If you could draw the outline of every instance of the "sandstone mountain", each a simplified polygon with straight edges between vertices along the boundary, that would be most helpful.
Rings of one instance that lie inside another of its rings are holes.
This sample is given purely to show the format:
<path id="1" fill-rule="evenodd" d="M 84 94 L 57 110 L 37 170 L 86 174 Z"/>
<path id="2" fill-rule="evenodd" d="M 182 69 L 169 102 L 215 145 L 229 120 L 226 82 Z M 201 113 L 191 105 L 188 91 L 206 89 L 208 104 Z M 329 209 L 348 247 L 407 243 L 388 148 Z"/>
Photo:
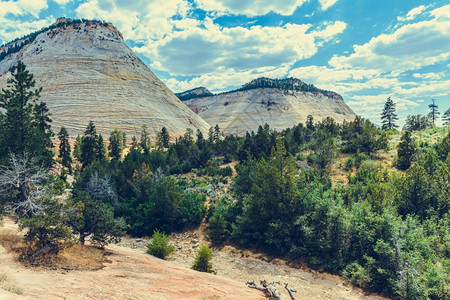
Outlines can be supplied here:
<path id="1" fill-rule="evenodd" d="M 11 68 L 21 59 L 34 75 L 37 87 L 42 86 L 41 100 L 46 102 L 52 114 L 54 132 L 64 125 L 72 136 L 82 133 L 90 120 L 94 121 L 98 131 L 106 135 L 115 129 L 120 129 L 131 135 L 138 135 L 145 123 L 153 137 L 164 126 L 172 133 L 184 133 L 186 128 L 199 129 L 206 132 L 210 126 L 177 98 L 132 51 L 125 43 L 121 34 L 112 24 L 97 21 L 75 20 L 60 18 L 54 25 L 23 38 L 12 42 L 0 48 L 0 87 L 5 87 Z"/>
<path id="2" fill-rule="evenodd" d="M 271 128 L 279 130 L 285 129 L 299 123 L 305 123 L 307 116 L 312 114 L 314 121 L 320 121 L 327 117 L 331 117 L 337 122 L 349 121 L 354 119 L 356 115 L 348 106 L 340 95 L 336 93 L 319 89 L 312 85 L 304 83 L 300 80 L 291 78 L 280 80 L 276 80 L 265 78 L 260 78 L 243 85 L 239 90 L 212 95 L 198 93 L 190 93 L 192 97 L 186 100 L 188 93 L 179 93 L 184 96 L 184 103 L 194 111 L 212 126 L 218 125 L 225 134 L 243 135 L 248 131 L 256 131 L 259 125 L 269 124 Z"/>

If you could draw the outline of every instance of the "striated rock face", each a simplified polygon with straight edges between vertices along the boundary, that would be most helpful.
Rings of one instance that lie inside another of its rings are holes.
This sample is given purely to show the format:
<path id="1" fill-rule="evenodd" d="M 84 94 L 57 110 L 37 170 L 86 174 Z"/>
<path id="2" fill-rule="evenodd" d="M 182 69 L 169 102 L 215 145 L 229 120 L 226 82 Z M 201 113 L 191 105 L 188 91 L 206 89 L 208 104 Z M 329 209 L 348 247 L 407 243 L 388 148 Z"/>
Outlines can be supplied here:
<path id="1" fill-rule="evenodd" d="M 269 87 L 260 87 L 235 91 L 207 97 L 192 99 L 184 102 L 190 107 L 193 107 L 203 119 L 213 126 L 217 123 L 225 134 L 243 135 L 248 131 L 256 131 L 259 125 L 269 124 L 272 129 L 282 130 L 291 127 L 299 123 L 305 123 L 308 115 L 312 115 L 315 121 L 320 121 L 327 117 L 331 117 L 337 122 L 350 121 L 354 119 L 356 115 L 347 105 L 343 100 L 341 96 L 332 92 L 325 93 L 316 91 L 312 92 L 285 89 Z"/>
<path id="2" fill-rule="evenodd" d="M 125 44 L 121 34 L 112 24 L 88 21 L 70 24 L 70 20 L 59 18 L 57 27 L 45 31 L 37 35 L 32 42 L 27 44 L 18 52 L 10 54 L 0 61 L 0 87 L 6 87 L 6 80 L 10 75 L 10 70 L 20 58 L 34 75 L 37 87 L 42 86 L 41 100 L 47 103 L 53 118 L 53 131 L 58 132 L 61 126 L 67 127 L 71 136 L 84 132 L 89 121 L 93 120 L 99 132 L 106 135 L 115 129 L 120 129 L 131 135 L 139 135 L 142 125 L 146 124 L 153 136 L 164 126 L 172 133 L 183 133 L 187 127 L 204 131 L 209 130 L 209 125 L 179 100 Z"/>

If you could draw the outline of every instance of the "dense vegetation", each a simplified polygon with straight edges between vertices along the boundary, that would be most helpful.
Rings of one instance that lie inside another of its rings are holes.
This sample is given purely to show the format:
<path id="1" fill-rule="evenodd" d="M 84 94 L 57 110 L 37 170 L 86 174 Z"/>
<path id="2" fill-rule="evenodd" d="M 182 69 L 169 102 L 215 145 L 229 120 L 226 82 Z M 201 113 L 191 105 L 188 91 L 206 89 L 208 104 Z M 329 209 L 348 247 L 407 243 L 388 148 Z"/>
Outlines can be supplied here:
<path id="1" fill-rule="evenodd" d="M 3 206 L 20 218 L 21 226 L 29 229 L 27 237 L 38 248 L 58 249 L 60 243 L 70 236 L 83 240 L 88 237 L 102 245 L 120 236 L 124 230 L 135 236 L 149 236 L 156 232 L 161 236 L 170 232 L 197 225 L 205 218 L 209 223 L 209 237 L 214 244 L 233 243 L 241 247 L 261 250 L 273 256 L 304 260 L 312 267 L 340 274 L 350 282 L 367 290 L 405 299 L 444 299 L 450 297 L 450 212 L 450 131 L 436 127 L 422 131 L 407 130 L 401 135 L 393 128 L 383 131 L 367 120 L 357 117 L 352 121 L 339 124 L 328 118 L 316 123 L 311 115 L 305 125 L 299 124 L 278 133 L 266 125 L 242 137 L 228 136 L 223 137 L 218 126 L 211 128 L 207 136 L 189 129 L 173 142 L 169 142 L 170 133 L 163 127 L 152 146 L 145 126 L 139 138 L 133 136 L 130 150 L 125 156 L 126 136 L 117 130 L 110 134 L 108 149 L 93 122 L 89 123 L 84 134 L 77 138 L 73 152 L 75 176 L 71 198 L 65 202 L 54 197 L 64 189 L 62 181 L 70 171 L 61 153 L 59 161 L 64 167 L 60 177 L 50 175 L 31 159 L 30 155 L 38 158 L 51 147 L 43 143 L 39 151 L 28 144 L 1 152 L 0 185 Z M 19 125 L 34 130 L 48 131 L 50 127 L 40 126 L 36 115 L 31 108 L 26 114 L 31 120 Z M 14 186 L 6 179 L 18 166 L 27 182 Z M 7 114 L 0 114 L 2 136 L 8 136 L 14 127 L 8 126 L 8 107 Z M 338 180 L 330 176 L 332 168 L 344 169 L 347 176 Z M 381 161 L 391 149 L 396 155 L 391 164 Z M 442 135 L 435 141 L 422 139 L 439 130 Z M 209 269 L 208 254 L 204 249 L 202 264 Z M 232 168 L 223 165 L 235 161 L 237 174 L 234 178 Z M 9 99 L 2 93 L 2 103 Z M 7 147 L 8 140 L 2 140 L 3 147 Z M 62 151 L 70 151 L 70 146 L 64 146 Z M 64 140 L 67 134 L 63 132 L 59 136 Z M 16 104 L 16 110 L 25 110 Z"/>

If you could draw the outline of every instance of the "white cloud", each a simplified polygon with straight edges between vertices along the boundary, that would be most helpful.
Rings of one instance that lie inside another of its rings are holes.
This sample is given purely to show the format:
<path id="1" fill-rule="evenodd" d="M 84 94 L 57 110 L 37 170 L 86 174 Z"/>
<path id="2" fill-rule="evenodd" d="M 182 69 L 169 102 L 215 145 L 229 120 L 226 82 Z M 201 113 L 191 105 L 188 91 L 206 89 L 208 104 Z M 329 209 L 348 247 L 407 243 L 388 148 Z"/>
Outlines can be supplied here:
<path id="1" fill-rule="evenodd" d="M 380 72 L 390 72 L 397 74 L 410 70 L 415 70 L 425 66 L 448 60 L 450 55 L 448 45 L 450 45 L 450 14 L 444 14 L 449 11 L 450 5 L 432 11 L 430 15 L 434 16 L 432 20 L 409 24 L 400 27 L 391 34 L 382 34 L 373 38 L 367 43 L 363 45 L 354 45 L 354 52 L 349 56 L 335 56 L 328 63 L 335 68 L 354 68 L 378 70 Z"/>
<path id="2" fill-rule="evenodd" d="M 202 86 L 206 87 L 212 91 L 216 92 L 227 91 L 230 86 L 240 86 L 256 78 L 262 77 L 279 78 L 286 76 L 289 68 L 287 67 L 264 67 L 256 69 L 244 71 L 240 71 L 233 69 L 225 69 L 218 73 L 211 73 L 202 75 L 189 80 L 178 80 L 174 78 L 171 78 L 165 81 L 166 85 L 173 91 L 179 92 Z"/>
<path id="3" fill-rule="evenodd" d="M 43 20 L 33 21 L 16 21 L 0 17 L 0 46 L 2 43 L 6 43 L 16 38 L 21 37 L 35 31 L 48 26 L 56 20 L 52 17 Z"/>
<path id="4" fill-rule="evenodd" d="M 402 21 L 410 21 L 414 19 L 425 11 L 427 7 L 423 5 L 420 6 L 415 8 L 409 11 L 405 17 L 400 17 L 402 16 L 397 17 L 397 20 Z"/>
<path id="5" fill-rule="evenodd" d="M 415 78 L 432 79 L 439 79 L 443 78 L 444 74 L 443 72 L 435 73 L 432 72 L 428 73 L 414 73 L 413 76 Z"/>
<path id="6" fill-rule="evenodd" d="M 309 32 L 311 25 L 286 24 L 282 27 L 271 27 L 253 26 L 249 28 L 239 27 L 223 28 L 216 24 L 211 19 L 207 19 L 196 27 L 190 27 L 185 30 L 173 32 L 162 39 L 150 42 L 144 47 L 136 47 L 134 50 L 150 58 L 154 62 L 151 67 L 168 72 L 173 75 L 195 75 L 221 71 L 225 69 L 234 69 L 243 71 L 266 67 L 281 67 L 292 64 L 301 59 L 308 58 L 317 53 L 320 44 L 329 40 L 340 33 L 345 29 L 345 23 L 341 22 L 330 23 L 320 30 Z M 174 22 L 177 28 L 178 23 Z"/>
<path id="7" fill-rule="evenodd" d="M 251 1 L 245 0 L 195 0 L 199 8 L 208 11 L 213 11 L 237 15 L 242 15 L 253 16 L 264 15 L 270 12 L 274 12 L 278 14 L 287 16 L 292 15 L 297 8 L 308 0 L 255 0 Z M 327 0 L 330 1 L 338 1 L 336 0 Z"/>
<path id="8" fill-rule="evenodd" d="M 63 6 L 72 1 L 73 0 L 51 0 L 54 2 L 62 6 Z"/>
<path id="9" fill-rule="evenodd" d="M 328 9 L 330 7 L 334 5 L 338 0 L 319 0 L 320 6 L 321 4 L 321 9 L 324 11 Z"/>
<path id="10" fill-rule="evenodd" d="M 187 1 L 179 0 L 156 0 L 152 1 L 140 0 L 136 1 L 120 0 L 89 0 L 81 5 L 76 9 L 77 16 L 82 18 L 106 20 L 113 23 L 123 34 L 125 39 L 140 41 L 150 39 L 158 39 L 162 38 L 173 30 L 173 26 L 170 19 L 175 16 L 181 16 L 184 21 L 191 5 Z"/>
<path id="11" fill-rule="evenodd" d="M 18 15 L 24 15 L 29 14 L 37 18 L 38 18 L 40 12 L 48 7 L 46 0 L 20 0 L 16 1 L 0 1 L 0 17 L 4 17 L 9 14 L 17 16 Z"/>

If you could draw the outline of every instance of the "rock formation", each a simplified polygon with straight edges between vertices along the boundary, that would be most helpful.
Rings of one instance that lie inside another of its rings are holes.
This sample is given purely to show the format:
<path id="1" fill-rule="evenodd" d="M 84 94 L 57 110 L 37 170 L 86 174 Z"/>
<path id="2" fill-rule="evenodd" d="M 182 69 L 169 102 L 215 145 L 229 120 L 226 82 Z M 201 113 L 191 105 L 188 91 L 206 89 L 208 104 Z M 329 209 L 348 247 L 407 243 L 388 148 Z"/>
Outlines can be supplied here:
<path id="1" fill-rule="evenodd" d="M 315 122 L 331 116 L 336 122 L 350 121 L 354 119 L 356 115 L 343 100 L 341 96 L 334 92 L 321 90 L 312 85 L 306 84 L 297 79 L 273 80 L 265 78 L 261 78 L 244 85 L 241 89 L 211 96 L 195 97 L 184 102 L 212 126 L 218 125 L 225 134 L 243 135 L 248 131 L 256 131 L 259 125 L 269 124 L 272 129 L 282 130 L 297 124 L 305 122 L 308 115 L 312 115 Z"/>
<path id="2" fill-rule="evenodd" d="M 199 129 L 206 132 L 209 128 L 208 124 L 179 100 L 150 70 L 133 52 L 125 43 L 121 34 L 112 24 L 95 21 L 80 21 L 61 18 L 53 25 L 21 40 L 17 40 L 0 48 L 0 87 L 4 88 L 11 69 L 20 59 L 34 75 L 37 87 L 42 86 L 41 100 L 47 103 L 53 118 L 53 129 L 56 133 L 62 125 L 67 127 L 71 136 L 82 133 L 90 120 L 94 121 L 98 131 L 106 135 L 115 129 L 120 129 L 131 135 L 138 135 L 144 123 L 153 137 L 164 126 L 172 133 L 184 133 L 186 128 Z"/>

